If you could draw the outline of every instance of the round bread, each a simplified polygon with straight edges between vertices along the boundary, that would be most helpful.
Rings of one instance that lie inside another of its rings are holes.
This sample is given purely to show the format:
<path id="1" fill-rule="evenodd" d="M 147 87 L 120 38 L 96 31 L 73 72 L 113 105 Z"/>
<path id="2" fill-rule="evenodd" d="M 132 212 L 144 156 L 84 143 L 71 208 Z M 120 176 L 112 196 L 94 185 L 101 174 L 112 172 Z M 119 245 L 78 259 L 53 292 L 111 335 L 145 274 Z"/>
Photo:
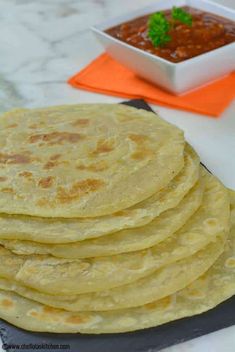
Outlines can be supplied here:
<path id="1" fill-rule="evenodd" d="M 12 286 L 5 284 L 0 284 L 4 289 L 0 290 L 0 317 L 10 323 L 27 330 L 60 333 L 89 333 L 93 334 L 106 333 L 115 333 L 131 331 L 157 326 L 165 323 L 185 317 L 196 315 L 211 309 L 235 294 L 235 228 L 233 227 L 230 234 L 227 249 L 204 275 L 196 280 L 187 287 L 178 292 L 157 301 L 139 307 L 105 312 L 94 312 L 90 311 L 82 312 L 70 312 L 56 308 L 53 308 L 22 297 L 16 293 L 10 292 Z"/>
<path id="2" fill-rule="evenodd" d="M 153 113 L 117 104 L 83 104 L 79 105 L 29 110 L 19 110 L 0 117 L 0 145 L 1 149 L 0 158 L 0 212 L 10 214 L 24 214 L 43 217 L 61 217 L 65 218 L 102 216 L 116 212 L 129 207 L 151 196 L 166 186 L 183 167 L 183 160 L 184 140 L 182 131 L 159 118 Z"/>
<path id="3" fill-rule="evenodd" d="M 57 295 L 69 295 L 92 292 L 102 291 L 127 284 L 149 275 L 161 267 L 179 259 L 185 257 L 202 248 L 212 241 L 216 239 L 217 234 L 228 231 L 230 214 L 228 193 L 222 184 L 213 176 L 205 172 L 206 187 L 202 204 L 198 210 L 177 233 L 175 238 L 169 243 L 157 245 L 145 250 L 121 254 L 113 256 L 89 258 L 83 259 L 65 259 L 39 255 L 31 256 L 20 256 L 12 253 L 4 248 L 0 248 L 0 277 L 8 278 L 45 293 Z M 148 239 L 148 232 L 144 233 Z M 181 238 L 183 243 L 177 241 Z"/>
<path id="4" fill-rule="evenodd" d="M 56 252 L 56 248 L 47 244 L 64 243 L 69 243 L 64 246 L 63 254 L 66 252 L 69 258 L 74 258 L 73 252 L 79 245 L 72 246 L 70 242 L 80 241 L 105 235 L 122 230 L 145 225 L 168 209 L 174 208 L 183 198 L 194 185 L 197 181 L 199 176 L 199 158 L 192 148 L 187 144 L 184 159 L 185 160 L 183 169 L 177 175 L 168 185 L 161 190 L 145 200 L 131 207 L 110 215 L 93 218 L 68 219 L 56 218 L 42 218 L 29 216 L 25 216 L 0 214 L 0 239 L 16 239 L 18 240 L 7 242 L 9 246 L 20 254 L 46 253 L 50 253 L 50 249 Z M 40 243 L 46 243 L 45 247 Z M 63 246 L 57 249 L 62 250 Z M 19 240 L 28 240 L 22 242 Z M 80 257 L 78 252 L 77 257 Z"/>
<path id="5" fill-rule="evenodd" d="M 167 242 L 162 252 L 157 252 L 159 259 L 156 263 L 156 269 L 163 263 L 166 257 L 172 264 L 168 265 L 141 279 L 126 285 L 104 291 L 70 296 L 52 296 L 19 284 L 15 281 L 0 279 L 0 287 L 7 283 L 11 290 L 25 297 L 56 308 L 61 308 L 70 311 L 103 311 L 120 309 L 140 306 L 162 298 L 175 292 L 183 288 L 196 279 L 209 268 L 223 251 L 226 237 L 224 233 L 220 233 L 215 236 L 216 241 L 209 244 L 204 248 L 196 253 L 197 248 L 189 248 L 182 246 L 180 248 L 181 255 L 178 255 L 179 258 L 186 257 L 186 258 L 176 261 L 177 255 L 176 238 Z M 170 245 L 167 254 L 166 245 Z M 172 248 L 173 250 L 172 256 L 169 255 Z"/>

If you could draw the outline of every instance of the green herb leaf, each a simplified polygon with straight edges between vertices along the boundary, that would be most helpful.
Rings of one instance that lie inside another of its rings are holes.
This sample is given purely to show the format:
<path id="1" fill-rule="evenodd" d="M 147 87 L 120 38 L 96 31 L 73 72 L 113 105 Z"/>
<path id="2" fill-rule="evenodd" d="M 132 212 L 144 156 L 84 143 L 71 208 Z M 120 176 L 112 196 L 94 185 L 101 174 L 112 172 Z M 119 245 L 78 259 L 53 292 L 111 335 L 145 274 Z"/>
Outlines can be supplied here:
<path id="1" fill-rule="evenodd" d="M 155 47 L 160 46 L 162 46 L 171 40 L 171 37 L 167 34 L 170 28 L 170 25 L 165 16 L 163 12 L 158 12 L 153 14 L 152 14 L 149 19 L 148 26 L 148 36 L 151 40 L 153 44 Z"/>
<path id="2" fill-rule="evenodd" d="M 172 12 L 171 14 L 173 19 L 176 20 L 180 21 L 180 22 L 185 24 L 189 26 L 192 26 L 192 15 L 188 13 L 181 8 L 173 7 Z"/>

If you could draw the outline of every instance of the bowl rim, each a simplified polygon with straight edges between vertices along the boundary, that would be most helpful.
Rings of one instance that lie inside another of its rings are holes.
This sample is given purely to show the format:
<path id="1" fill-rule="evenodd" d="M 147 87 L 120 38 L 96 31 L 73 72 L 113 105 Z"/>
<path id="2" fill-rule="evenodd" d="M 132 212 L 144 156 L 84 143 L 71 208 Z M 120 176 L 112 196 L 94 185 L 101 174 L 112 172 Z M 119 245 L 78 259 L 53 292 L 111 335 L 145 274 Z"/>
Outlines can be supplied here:
<path id="1" fill-rule="evenodd" d="M 221 51 L 225 50 L 229 50 L 229 48 L 235 47 L 235 42 L 230 43 L 207 52 L 201 54 L 183 61 L 176 63 L 170 61 L 159 56 L 155 55 L 143 50 L 133 46 L 114 37 L 104 31 L 111 27 L 109 26 L 103 29 L 99 29 L 98 27 L 103 27 L 107 21 L 104 21 L 90 27 L 93 32 L 103 36 L 119 45 L 123 46 L 137 53 L 145 56 L 152 60 L 162 62 L 162 63 L 175 68 L 190 65 L 196 61 L 200 61 Z M 235 15 L 235 9 L 222 5 L 213 1 L 207 0 L 201 0 L 201 3 L 204 3 L 216 8 L 220 8 L 225 10 Z M 138 12 L 145 11 L 155 5 L 166 2 L 162 0 L 157 3 L 153 3 L 146 6 L 133 11 L 133 16 L 132 19 L 139 17 L 141 17 L 141 14 L 135 16 L 135 13 Z M 129 16 L 132 12 L 129 12 L 117 17 L 110 18 L 109 21 L 114 21 L 120 19 L 120 24 L 125 22 L 125 20 L 122 22 L 121 18 Z M 230 19 L 232 22 L 232 19 L 225 16 L 226 15 L 221 15 L 221 17 Z M 186 6 L 189 1 L 191 0 L 183 0 Z M 206 10 L 204 11 L 213 13 L 213 10 Z M 192 7 L 197 8 L 195 5 L 191 5 Z M 179 6 L 184 6 L 183 4 Z M 177 2 L 177 0 L 174 1 Z M 167 4 L 166 7 L 167 10 Z"/>

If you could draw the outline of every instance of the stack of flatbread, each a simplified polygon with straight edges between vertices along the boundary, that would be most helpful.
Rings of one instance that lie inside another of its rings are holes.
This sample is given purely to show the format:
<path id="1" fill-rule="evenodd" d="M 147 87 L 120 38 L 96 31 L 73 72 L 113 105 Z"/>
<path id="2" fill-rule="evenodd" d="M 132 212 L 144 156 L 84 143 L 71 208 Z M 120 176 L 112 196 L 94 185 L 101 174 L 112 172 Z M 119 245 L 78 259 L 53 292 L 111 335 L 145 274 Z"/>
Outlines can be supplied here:
<path id="1" fill-rule="evenodd" d="M 211 309 L 235 293 L 235 196 L 201 165 L 198 155 L 185 141 L 182 131 L 161 119 L 153 113 L 121 105 L 107 104 L 83 104 L 31 110 L 17 110 L 3 114 L 0 121 L 0 318 L 27 330 L 52 332 L 111 333 L 131 331 L 154 326 Z"/>

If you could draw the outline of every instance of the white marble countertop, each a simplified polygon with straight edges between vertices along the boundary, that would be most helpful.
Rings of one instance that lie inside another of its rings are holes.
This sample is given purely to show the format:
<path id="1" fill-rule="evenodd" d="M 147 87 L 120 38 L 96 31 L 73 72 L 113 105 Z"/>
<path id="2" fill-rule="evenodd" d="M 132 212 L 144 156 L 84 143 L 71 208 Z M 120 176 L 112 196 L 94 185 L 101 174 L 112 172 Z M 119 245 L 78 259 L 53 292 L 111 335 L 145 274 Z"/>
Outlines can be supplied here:
<path id="1" fill-rule="evenodd" d="M 66 82 L 67 78 L 82 68 L 91 60 L 101 53 L 102 49 L 88 29 L 90 25 L 97 23 L 109 16 L 115 16 L 146 5 L 154 0 L 4 0 L 0 0 L 0 46 L 1 50 L 0 61 L 0 111 L 4 111 L 14 107 L 35 107 L 60 104 L 69 104 L 83 102 L 117 102 L 123 100 L 116 98 L 73 89 Z M 170 109 L 157 106 L 152 106 L 165 119 L 176 124 L 184 130 L 187 138 L 197 150 L 201 156 L 202 161 L 229 187 L 235 188 L 235 159 L 234 155 L 235 145 L 235 102 L 233 102 L 218 120 L 177 110 Z M 231 327 L 164 350 L 166 352 L 235 352 L 235 327 Z M 235 0 L 216 0 L 221 3 L 235 8 Z"/>

